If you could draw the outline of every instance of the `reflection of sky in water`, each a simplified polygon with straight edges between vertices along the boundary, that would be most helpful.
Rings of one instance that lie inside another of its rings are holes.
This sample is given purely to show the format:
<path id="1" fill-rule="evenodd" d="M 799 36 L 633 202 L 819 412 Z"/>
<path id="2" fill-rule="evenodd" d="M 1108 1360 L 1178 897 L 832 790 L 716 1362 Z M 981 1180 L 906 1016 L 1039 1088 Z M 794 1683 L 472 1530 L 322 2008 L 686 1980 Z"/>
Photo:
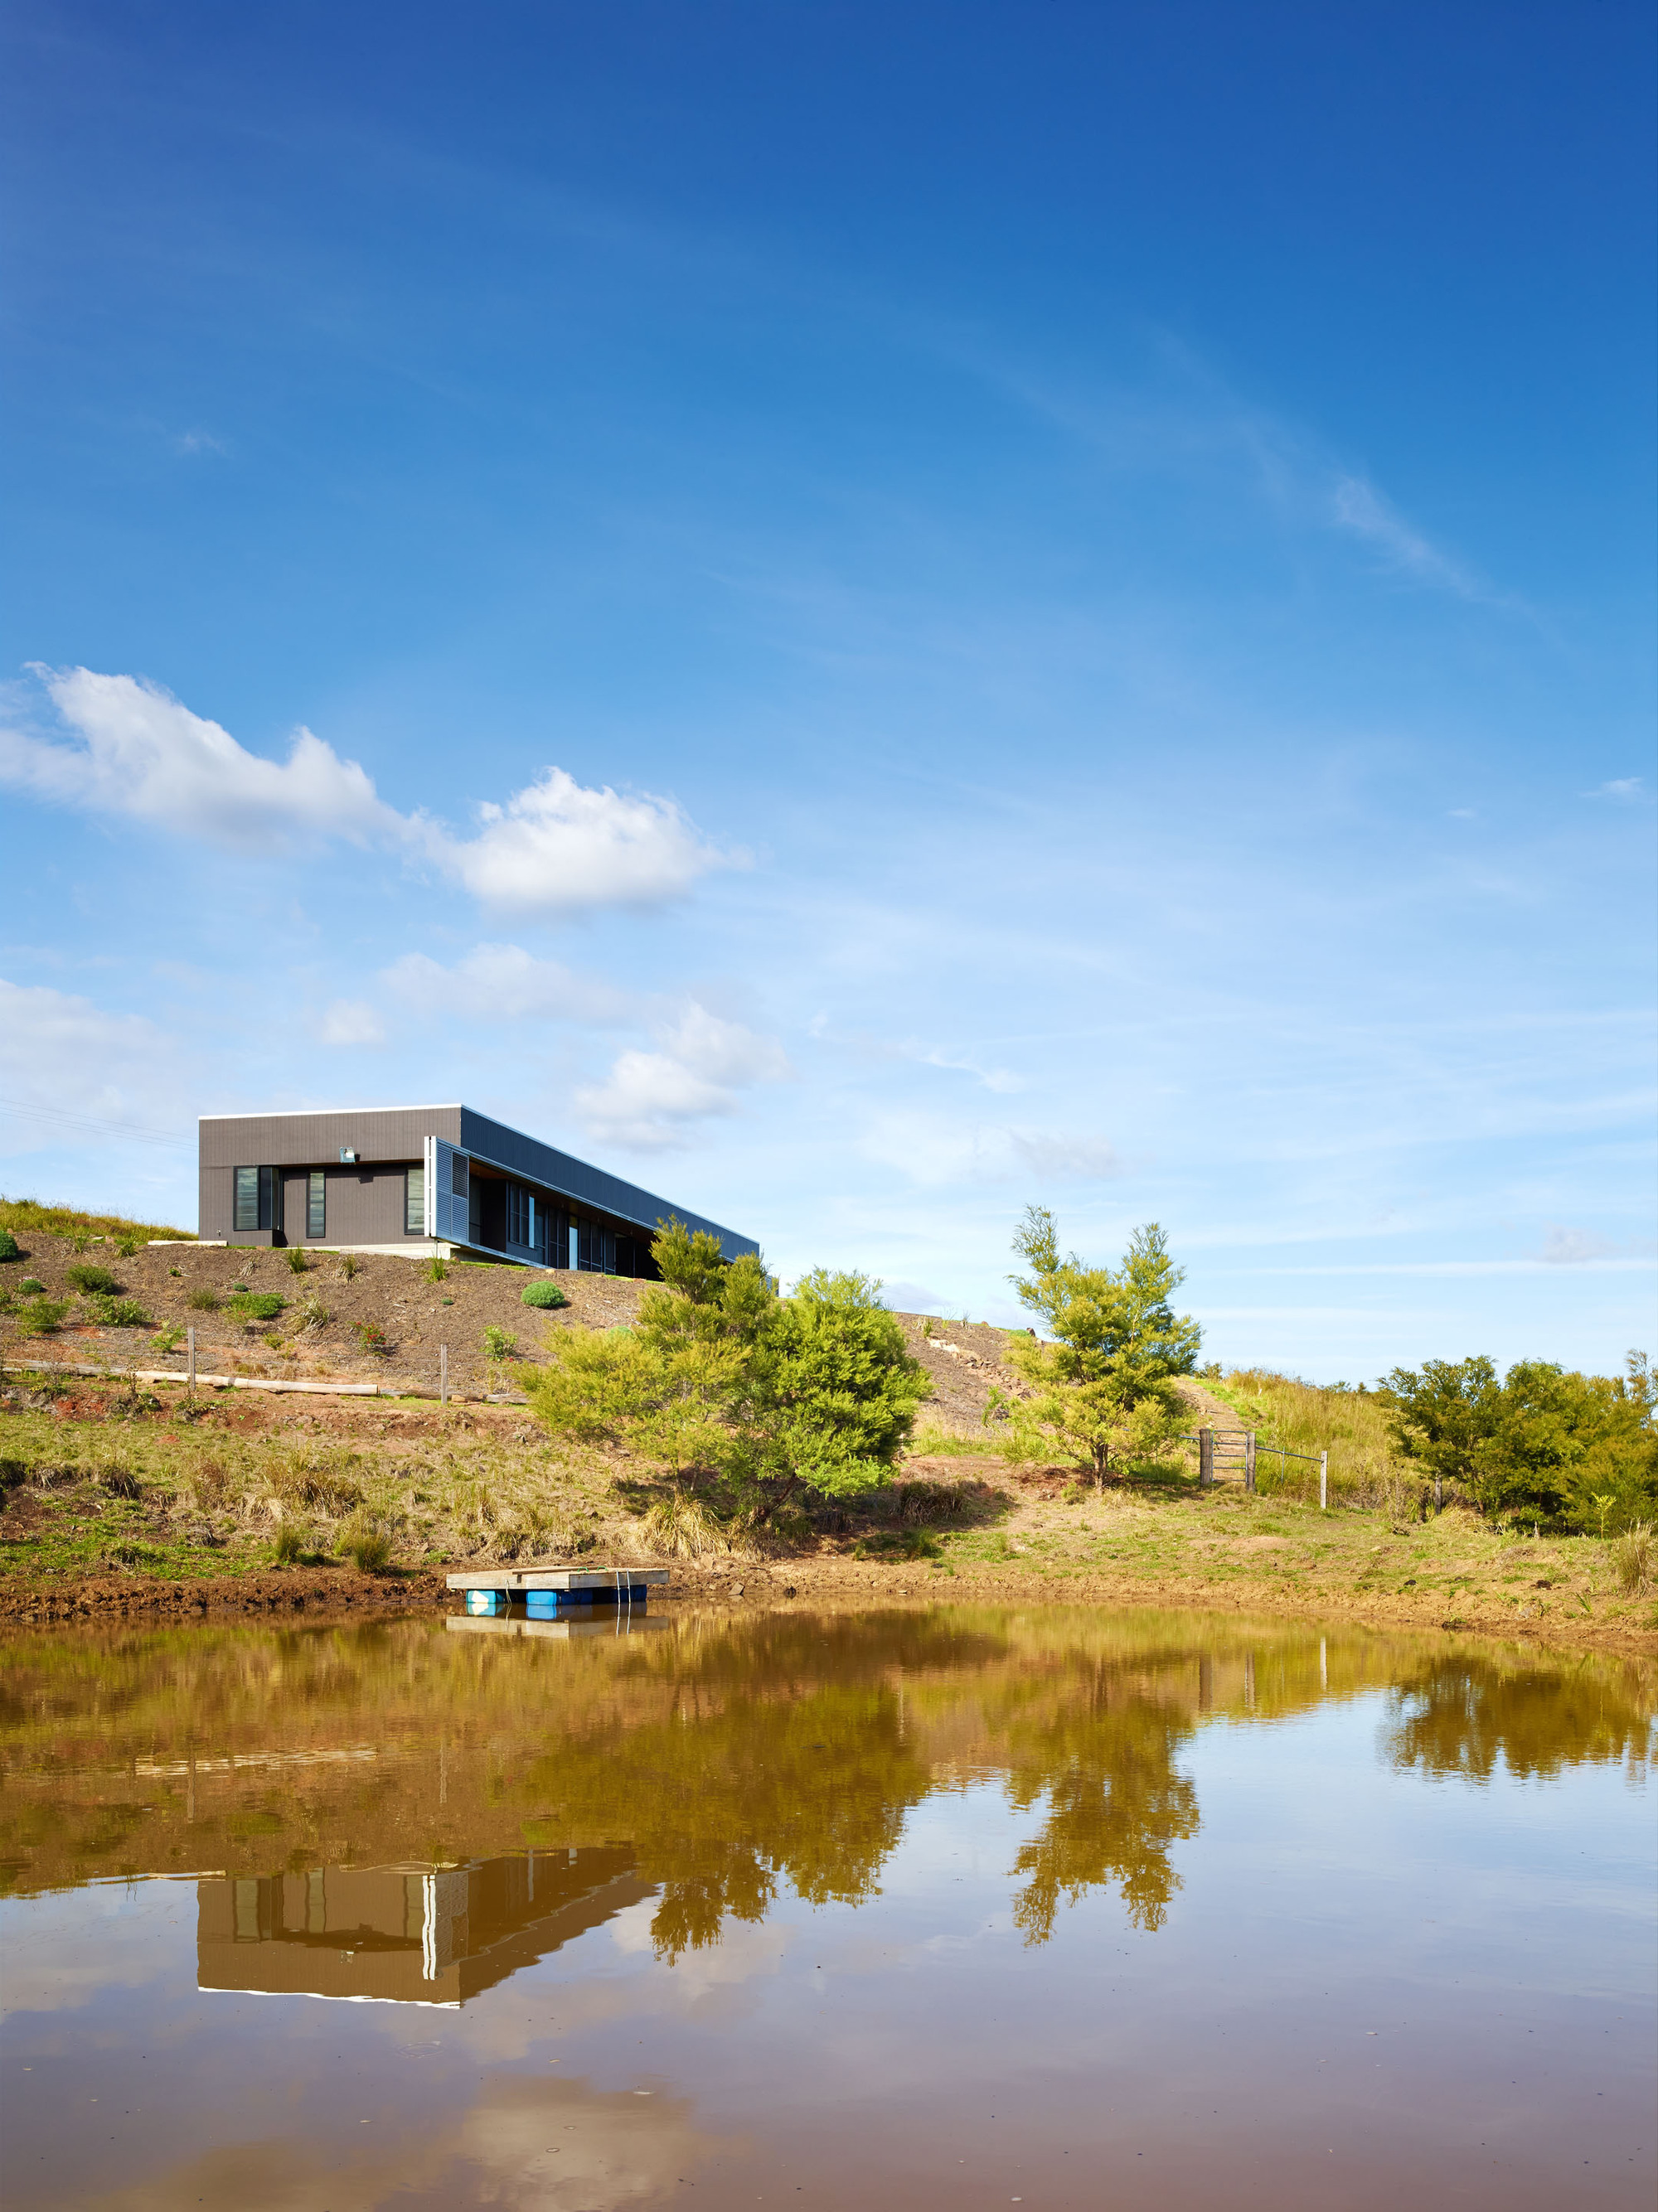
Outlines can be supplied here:
<path id="1" fill-rule="evenodd" d="M 448 1749 L 416 1747 L 349 1800 L 317 1784 L 313 1832 L 397 1834 L 464 1800 L 468 1821 L 586 1825 L 579 1844 L 485 1852 L 460 1863 L 296 1864 L 292 1829 L 261 1837 L 266 1782 L 238 1784 L 211 1814 L 198 1774 L 196 1816 L 248 1856 L 222 1877 L 83 1886 L 7 1901 L 4 2067 L 11 2203 L 144 2208 L 196 2203 L 347 2212 L 382 2205 L 494 2204 L 533 2212 L 692 2202 L 1250 2205 L 1627 2205 L 1650 2198 L 1653 2048 L 1650 1791 L 1627 1750 L 1646 1739 L 1644 1676 L 1599 1660 L 1444 1674 L 1434 1648 L 1326 1645 L 1291 1630 L 1256 1638 L 1247 1681 L 1221 1629 L 1204 1660 L 1198 1621 L 1119 1648 L 1011 1650 L 974 1632 L 893 1680 L 879 1635 L 764 1673 L 765 1640 L 696 1643 L 661 1679 L 583 1674 L 549 1736 L 527 1692 L 570 1693 L 569 1677 L 515 1679 L 474 1742 L 452 1701 Z M 339 2003 L 266 1990 L 308 1960 L 350 1982 L 363 1974 L 475 1972 L 463 2003 Z M 76 1797 L 108 1825 L 112 1741 L 101 1723 L 77 1770 L 69 1698 L 53 1736 L 59 1828 Z M 333 1653 L 334 1700 L 285 1715 L 283 1744 L 364 1721 Z M 48 1779 L 10 1744 L 14 1865 L 32 1789 Z M 186 1842 L 151 1814 L 113 1845 L 131 1854 Z M 693 1802 L 700 1732 L 710 1784 L 729 1785 L 722 1806 Z M 720 1904 L 713 1941 L 681 1940 L 710 1899 Z M 427 1917 L 435 1872 L 448 1877 L 447 1924 Z M 675 1883 L 692 1895 L 664 1937 L 663 1901 Z M 653 1762 L 660 1801 L 637 1802 Z"/>

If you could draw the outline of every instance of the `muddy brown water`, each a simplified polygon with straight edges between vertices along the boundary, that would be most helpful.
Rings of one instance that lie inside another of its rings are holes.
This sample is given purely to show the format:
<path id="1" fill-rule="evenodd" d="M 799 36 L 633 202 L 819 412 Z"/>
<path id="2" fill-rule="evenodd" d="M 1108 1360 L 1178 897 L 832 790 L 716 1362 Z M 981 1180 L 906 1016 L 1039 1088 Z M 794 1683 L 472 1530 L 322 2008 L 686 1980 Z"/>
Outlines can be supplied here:
<path id="1" fill-rule="evenodd" d="M 1171 1613 L 919 1606 L 875 1613 L 678 1615 L 574 1637 L 435 1620 L 14 1634 L 0 1644 L 3 2189 L 7 2206 L 319 2212 L 487 2205 L 515 2212 L 594 2212 L 655 2205 L 955 2208 L 1648 2208 L 1655 2187 L 1654 1671 L 1646 1662 Z"/>

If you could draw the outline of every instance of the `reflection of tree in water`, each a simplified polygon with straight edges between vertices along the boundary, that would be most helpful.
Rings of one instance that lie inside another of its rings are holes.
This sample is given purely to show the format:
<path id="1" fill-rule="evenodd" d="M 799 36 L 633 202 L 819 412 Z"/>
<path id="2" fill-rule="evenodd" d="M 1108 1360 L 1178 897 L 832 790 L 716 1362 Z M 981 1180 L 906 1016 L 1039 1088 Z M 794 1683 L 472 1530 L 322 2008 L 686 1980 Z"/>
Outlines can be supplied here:
<path id="1" fill-rule="evenodd" d="M 1570 1764 L 1627 1760 L 1643 1766 L 1651 1753 L 1653 1725 L 1644 1700 L 1624 1692 L 1615 1673 L 1600 1664 L 1569 1668 L 1545 1663 L 1509 1666 L 1476 1657 L 1446 1656 L 1392 1686 L 1388 1698 L 1393 1721 L 1382 1737 L 1384 1751 L 1396 1766 L 1484 1781 L 1490 1778 L 1500 1756 L 1511 1773 L 1526 1778 L 1551 1778 Z"/>
<path id="2" fill-rule="evenodd" d="M 652 1924 L 656 1950 L 667 1960 L 717 1941 L 724 1918 L 761 1921 L 784 1879 L 807 1903 L 857 1903 L 874 1893 L 880 1869 L 899 1842 L 906 1813 L 932 1789 L 930 1762 L 905 1735 L 894 1667 L 946 1667 L 975 1659 L 960 1636 L 917 1620 L 894 1636 L 873 1638 L 856 1623 L 815 1624 L 795 1619 L 764 1623 L 756 1637 L 731 1639 L 729 1664 L 688 1668 L 673 1718 L 636 1728 L 618 1727 L 559 1747 L 526 1778 L 558 1813 L 534 1827 L 534 1841 L 554 1843 L 604 1825 L 625 1826 L 641 1875 L 664 1891 Z"/>
<path id="3" fill-rule="evenodd" d="M 1009 1745 L 1009 1796 L 1021 1811 L 1047 1797 L 1048 1813 L 1039 1834 L 1019 1851 L 1013 1870 L 1024 1884 L 1015 1899 L 1014 1918 L 1033 1944 L 1049 1939 L 1060 1899 L 1075 1905 L 1087 1889 L 1116 1884 L 1135 1924 L 1149 1930 L 1161 1927 L 1179 1880 L 1169 1860 L 1171 1844 L 1196 1834 L 1200 1820 L 1192 1783 L 1173 1768 L 1174 1755 L 1192 1733 L 1190 1723 L 1162 1705 L 1129 1691 L 1107 1667 L 1089 1668 L 1061 1711 L 1046 1723 L 1014 1730 Z"/>

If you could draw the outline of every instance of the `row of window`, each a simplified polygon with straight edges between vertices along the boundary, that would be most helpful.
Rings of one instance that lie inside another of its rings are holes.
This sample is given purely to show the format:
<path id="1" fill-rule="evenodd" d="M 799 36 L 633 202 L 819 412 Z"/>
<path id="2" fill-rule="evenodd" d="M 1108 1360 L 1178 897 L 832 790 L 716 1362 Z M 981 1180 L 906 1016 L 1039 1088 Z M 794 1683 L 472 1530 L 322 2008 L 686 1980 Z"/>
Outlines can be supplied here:
<path id="1" fill-rule="evenodd" d="M 483 1247 L 528 1252 L 552 1267 L 645 1278 L 655 1276 L 647 1240 L 572 1217 L 522 1183 L 471 1177 L 467 1157 L 457 1152 L 451 1159 L 452 1193 L 468 1200 L 468 1241 Z M 233 1229 L 235 1233 L 265 1231 L 284 1232 L 284 1170 L 270 1166 L 245 1166 L 234 1169 Z M 305 1238 L 313 1242 L 326 1238 L 327 1232 L 327 1178 L 323 1169 L 305 1173 Z M 404 1234 L 418 1237 L 426 1233 L 424 1167 L 412 1164 L 405 1170 Z"/>

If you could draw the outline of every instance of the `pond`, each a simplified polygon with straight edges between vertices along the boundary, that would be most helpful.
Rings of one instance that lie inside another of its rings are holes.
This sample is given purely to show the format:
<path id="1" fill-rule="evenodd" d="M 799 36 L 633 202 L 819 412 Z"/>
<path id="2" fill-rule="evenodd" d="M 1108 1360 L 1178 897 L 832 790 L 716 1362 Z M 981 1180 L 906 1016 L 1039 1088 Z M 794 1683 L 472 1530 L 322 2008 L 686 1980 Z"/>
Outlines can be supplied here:
<path id="1" fill-rule="evenodd" d="M 7 2205 L 318 2212 L 485 2205 L 525 2212 L 684 2205 L 1110 2208 L 1646 2208 L 1655 2186 L 1654 1668 L 1645 1661 L 1173 1613 L 945 1606 L 869 1613 L 653 1616 L 600 1630 L 450 1620 L 20 1636 L 4 1644 L 0 1733 Z"/>

